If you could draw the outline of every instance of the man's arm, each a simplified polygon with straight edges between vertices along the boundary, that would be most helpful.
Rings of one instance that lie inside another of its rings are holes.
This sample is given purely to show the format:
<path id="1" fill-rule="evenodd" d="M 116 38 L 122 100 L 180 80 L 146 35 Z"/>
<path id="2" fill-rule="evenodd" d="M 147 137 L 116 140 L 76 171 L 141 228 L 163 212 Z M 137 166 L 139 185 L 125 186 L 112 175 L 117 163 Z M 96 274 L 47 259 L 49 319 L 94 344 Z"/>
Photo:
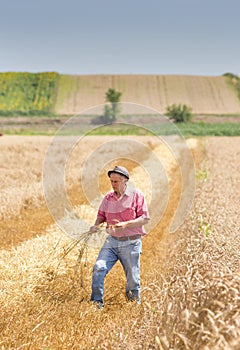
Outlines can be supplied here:
<path id="1" fill-rule="evenodd" d="M 119 222 L 114 225 L 114 228 L 124 228 L 122 229 L 129 228 L 134 228 L 140 226 L 142 226 L 148 223 L 149 219 L 148 218 L 138 217 L 138 218 L 131 220 L 120 222 Z"/>
<path id="2" fill-rule="evenodd" d="M 98 218 L 96 219 L 94 225 L 90 227 L 89 231 L 92 233 L 97 232 L 98 226 L 104 222 L 105 222 L 105 219 L 100 217 L 96 217 Z"/>

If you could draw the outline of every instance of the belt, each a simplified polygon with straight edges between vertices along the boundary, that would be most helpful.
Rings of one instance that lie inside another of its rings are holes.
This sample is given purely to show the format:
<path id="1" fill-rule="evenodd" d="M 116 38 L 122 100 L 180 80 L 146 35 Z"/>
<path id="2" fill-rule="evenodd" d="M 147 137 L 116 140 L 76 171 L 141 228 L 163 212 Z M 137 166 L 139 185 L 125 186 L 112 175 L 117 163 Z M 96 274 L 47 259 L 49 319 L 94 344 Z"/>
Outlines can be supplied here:
<path id="1" fill-rule="evenodd" d="M 113 238 L 119 241 L 123 241 L 134 240 L 142 237 L 140 236 L 142 235 L 137 234 L 139 235 L 125 236 L 118 237 L 116 236 L 110 236 Z"/>

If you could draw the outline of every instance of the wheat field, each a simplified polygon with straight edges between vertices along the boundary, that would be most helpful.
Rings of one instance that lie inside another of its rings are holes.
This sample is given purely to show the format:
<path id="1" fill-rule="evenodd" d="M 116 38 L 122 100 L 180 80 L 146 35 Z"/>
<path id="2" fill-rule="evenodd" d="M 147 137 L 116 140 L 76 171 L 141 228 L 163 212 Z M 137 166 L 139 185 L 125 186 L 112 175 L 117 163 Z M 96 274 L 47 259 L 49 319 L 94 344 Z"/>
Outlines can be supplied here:
<path id="1" fill-rule="evenodd" d="M 239 349 L 240 341 L 239 312 L 240 308 L 239 225 L 239 163 L 236 158 L 239 153 L 239 138 L 214 138 L 187 141 L 195 161 L 197 186 L 193 206 L 183 225 L 173 234 L 169 234 L 169 226 L 179 201 L 182 184 L 181 174 L 178 163 L 166 145 L 149 137 L 136 137 L 133 141 L 148 146 L 160 158 L 169 180 L 169 196 L 166 208 L 161 219 L 143 240 L 142 268 L 142 305 L 127 302 L 124 297 L 125 279 L 121 266 L 117 264 L 106 278 L 105 308 L 97 311 L 89 300 L 91 285 L 91 270 L 100 247 L 73 244 L 72 238 L 62 232 L 51 217 L 45 204 L 41 188 L 42 164 L 51 140 L 47 137 L 5 137 L 0 139 L 2 172 L 1 177 L 1 201 L 0 314 L 0 349 L 7 349 L 141 349 L 202 349 Z M 78 147 L 74 148 L 68 160 L 66 184 L 69 197 L 78 217 L 91 224 L 97 211 L 86 198 L 86 193 L 80 185 L 80 170 L 88 160 L 92 149 L 101 149 L 103 143 L 115 144 L 120 137 L 92 137 L 84 139 L 79 150 L 86 156 L 80 157 Z M 151 199 L 150 181 L 142 165 L 129 157 L 118 159 L 129 168 L 131 177 L 137 185 L 146 191 L 147 201 Z M 109 189 L 109 183 L 105 181 L 105 170 L 113 164 L 109 161 L 105 163 L 99 175 L 99 190 L 102 194 Z M 61 153 L 55 160 L 61 162 Z M 75 219 L 70 216 L 68 222 Z"/>
<path id="2" fill-rule="evenodd" d="M 122 92 L 121 102 L 137 104 L 153 109 L 153 113 L 156 111 L 162 114 L 166 113 L 167 106 L 175 103 L 186 104 L 192 107 L 193 113 L 198 114 L 240 114 L 240 102 L 236 92 L 229 84 L 227 77 L 219 76 L 156 75 L 74 75 L 61 75 L 60 78 L 55 110 L 56 114 L 81 114 L 94 107 L 105 103 L 105 93 L 110 87 Z"/>

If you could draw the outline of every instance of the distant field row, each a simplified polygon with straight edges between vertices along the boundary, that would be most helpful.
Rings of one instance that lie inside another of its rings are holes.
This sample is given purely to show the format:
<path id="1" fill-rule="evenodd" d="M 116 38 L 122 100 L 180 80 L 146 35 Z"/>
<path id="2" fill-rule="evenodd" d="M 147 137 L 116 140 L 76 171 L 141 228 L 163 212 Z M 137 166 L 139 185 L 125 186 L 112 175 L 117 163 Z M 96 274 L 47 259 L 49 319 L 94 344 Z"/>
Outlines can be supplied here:
<path id="1" fill-rule="evenodd" d="M 133 104 L 135 108 L 148 108 L 164 114 L 168 105 L 175 103 L 183 103 L 192 107 L 193 113 L 200 114 L 231 115 L 235 114 L 240 115 L 240 101 L 237 90 L 232 82 L 230 76 L 195 76 L 173 75 L 60 75 L 54 72 L 50 73 L 18 73 L 11 72 L 7 73 L 0 73 L 0 115 L 71 115 L 80 114 L 86 112 L 91 113 L 91 109 L 105 103 L 105 94 L 108 89 L 112 88 L 122 92 L 122 97 L 120 101 Z"/>
<path id="2" fill-rule="evenodd" d="M 156 110 L 161 113 L 165 113 L 167 105 L 182 103 L 191 106 L 194 113 L 207 114 L 240 114 L 240 100 L 237 92 L 229 77 L 221 76 L 214 77 L 206 76 L 159 75 L 99 75 L 81 76 L 61 75 L 59 81 L 59 88 L 55 108 L 55 112 L 59 114 L 76 114 L 105 102 L 105 92 L 111 87 L 122 92 L 121 102 L 132 103 L 142 105 Z"/>

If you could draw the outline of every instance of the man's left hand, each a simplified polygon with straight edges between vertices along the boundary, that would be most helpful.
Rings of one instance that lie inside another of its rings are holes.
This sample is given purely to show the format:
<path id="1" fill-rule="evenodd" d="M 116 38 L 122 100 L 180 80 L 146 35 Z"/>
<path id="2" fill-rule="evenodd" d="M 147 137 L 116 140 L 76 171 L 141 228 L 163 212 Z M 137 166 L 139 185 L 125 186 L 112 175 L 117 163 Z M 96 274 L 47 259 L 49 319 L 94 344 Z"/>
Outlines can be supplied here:
<path id="1" fill-rule="evenodd" d="M 126 221 L 124 222 L 118 222 L 114 225 L 112 226 L 116 229 L 125 229 L 127 226 L 128 222 Z"/>

